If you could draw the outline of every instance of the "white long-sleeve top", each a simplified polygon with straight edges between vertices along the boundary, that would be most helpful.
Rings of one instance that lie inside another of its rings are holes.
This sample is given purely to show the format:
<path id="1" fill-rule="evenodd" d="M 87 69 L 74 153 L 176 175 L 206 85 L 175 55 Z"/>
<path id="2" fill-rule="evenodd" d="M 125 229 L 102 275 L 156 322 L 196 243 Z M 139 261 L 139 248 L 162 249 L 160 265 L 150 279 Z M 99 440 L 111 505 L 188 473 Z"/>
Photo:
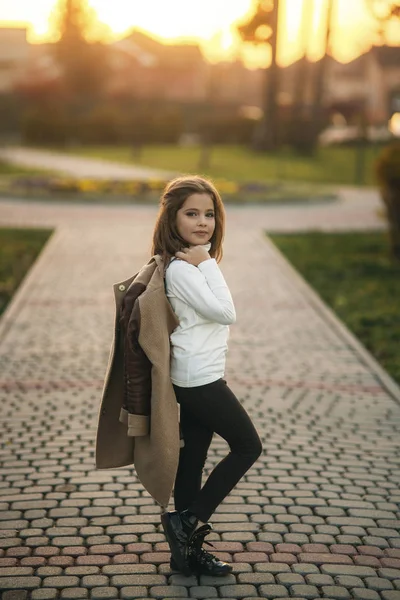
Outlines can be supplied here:
<path id="1" fill-rule="evenodd" d="M 235 309 L 229 289 L 215 259 L 211 258 L 200 263 L 197 267 L 184 260 L 175 259 L 171 261 L 166 271 L 166 295 L 180 323 L 170 336 L 171 348 L 171 366 L 170 371 L 172 384 L 182 387 L 194 387 L 210 383 L 224 376 L 229 334 L 229 325 L 236 321 Z M 206 244 L 205 248 L 209 250 L 211 244 Z"/>

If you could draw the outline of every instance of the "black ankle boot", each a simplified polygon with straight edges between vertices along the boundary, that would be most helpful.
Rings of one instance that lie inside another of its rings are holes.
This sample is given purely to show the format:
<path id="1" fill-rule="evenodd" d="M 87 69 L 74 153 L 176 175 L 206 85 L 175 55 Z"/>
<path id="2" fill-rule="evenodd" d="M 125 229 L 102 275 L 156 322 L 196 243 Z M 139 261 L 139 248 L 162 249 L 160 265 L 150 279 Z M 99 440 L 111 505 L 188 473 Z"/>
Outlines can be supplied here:
<path id="1" fill-rule="evenodd" d="M 233 569 L 231 565 L 220 560 L 212 554 L 206 551 L 204 548 L 200 547 L 201 548 L 189 549 L 188 558 L 188 564 L 192 571 L 194 573 L 198 575 L 225 576 L 231 573 Z"/>
<path id="2" fill-rule="evenodd" d="M 198 518 L 194 514 L 187 510 L 179 512 L 179 514 L 182 524 L 183 529 L 187 535 L 189 540 L 198 523 Z"/>
<path id="3" fill-rule="evenodd" d="M 171 569 L 178 570 L 187 576 L 191 574 L 191 570 L 188 564 L 188 555 L 189 543 L 193 533 L 195 530 L 198 522 L 198 518 L 187 510 L 180 512 L 176 511 L 166 512 L 161 515 L 161 521 L 171 552 Z M 211 525 L 203 525 L 199 529 L 204 529 L 211 530 Z"/>
<path id="4" fill-rule="evenodd" d="M 194 532 L 189 544 L 187 562 L 193 573 L 199 575 L 222 576 L 230 574 L 233 570 L 231 565 L 220 560 L 212 554 L 208 552 L 202 547 L 205 535 L 201 532 L 200 528 Z M 208 545 L 214 547 L 210 542 L 204 541 Z M 200 533 L 196 535 L 198 531 Z"/>
<path id="5" fill-rule="evenodd" d="M 230 574 L 233 569 L 231 565 L 220 560 L 212 554 L 208 552 L 202 547 L 205 535 L 201 532 L 201 527 L 193 533 L 189 545 L 187 562 L 193 573 L 199 575 L 222 576 Z M 205 541 L 205 544 L 214 547 L 210 542 Z M 200 533 L 196 535 L 198 531 Z"/>
<path id="6" fill-rule="evenodd" d="M 191 573 L 191 570 L 188 564 L 187 559 L 188 535 L 186 528 L 184 528 L 178 511 L 173 511 L 169 512 L 166 512 L 161 515 L 161 521 L 167 541 L 169 545 L 171 553 L 171 556 L 174 562 L 174 568 L 178 570 L 188 577 Z"/>
<path id="7" fill-rule="evenodd" d="M 164 524 L 162 515 L 162 522 L 171 550 L 171 555 L 170 566 L 172 570 L 177 570 L 182 572 L 186 575 L 191 575 L 191 570 L 188 561 L 189 550 L 192 539 L 200 540 L 200 546 L 204 539 L 212 530 L 211 524 L 207 523 L 196 529 L 198 522 L 197 516 L 187 510 L 178 513 L 181 523 L 183 533 L 186 537 L 186 540 L 178 543 L 180 556 L 174 547 L 174 542 L 173 538 L 171 543 Z M 172 515 L 174 513 L 163 513 L 168 515 L 168 514 Z"/>

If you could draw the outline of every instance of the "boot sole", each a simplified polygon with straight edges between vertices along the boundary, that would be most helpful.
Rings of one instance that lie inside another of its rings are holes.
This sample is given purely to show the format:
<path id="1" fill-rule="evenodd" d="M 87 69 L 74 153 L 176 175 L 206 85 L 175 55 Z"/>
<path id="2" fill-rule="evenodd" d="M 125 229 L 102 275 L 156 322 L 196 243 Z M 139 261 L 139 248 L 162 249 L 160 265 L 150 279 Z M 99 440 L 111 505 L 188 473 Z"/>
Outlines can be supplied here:
<path id="1" fill-rule="evenodd" d="M 203 575 L 211 576 L 216 577 L 223 577 L 228 575 L 232 573 L 232 569 L 223 572 L 219 572 L 211 573 L 206 571 L 202 571 L 197 569 L 193 569 L 190 574 L 193 574 L 198 576 Z M 179 571 L 178 567 L 174 564 L 170 563 L 170 567 L 172 571 Z"/>
<path id="2" fill-rule="evenodd" d="M 170 526 L 169 518 L 164 513 L 161 517 L 161 522 L 170 547 L 172 557 L 173 557 L 176 568 L 186 576 L 190 576 L 192 572 L 188 565 L 186 564 L 185 560 L 180 551 L 179 547 L 175 541 L 175 538 L 173 530 Z"/>
<path id="3" fill-rule="evenodd" d="M 233 568 L 230 566 L 227 570 L 214 573 L 207 572 L 200 569 L 192 569 L 191 573 L 197 575 L 204 575 L 222 577 L 230 574 L 233 572 Z M 178 567 L 173 560 L 172 558 L 170 561 L 170 566 L 171 570 L 175 571 L 179 571 Z"/>

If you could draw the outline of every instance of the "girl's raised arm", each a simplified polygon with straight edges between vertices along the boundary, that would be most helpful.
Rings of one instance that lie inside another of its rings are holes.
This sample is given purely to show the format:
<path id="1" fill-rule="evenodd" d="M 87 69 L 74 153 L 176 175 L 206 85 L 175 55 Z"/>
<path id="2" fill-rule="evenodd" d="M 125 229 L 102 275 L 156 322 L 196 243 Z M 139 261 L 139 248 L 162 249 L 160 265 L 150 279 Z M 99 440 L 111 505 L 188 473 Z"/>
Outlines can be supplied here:
<path id="1" fill-rule="evenodd" d="M 222 325 L 228 325 L 236 322 L 236 314 L 231 294 L 228 287 L 215 259 L 211 258 L 200 263 L 197 267 L 184 261 L 177 260 L 172 263 L 167 271 L 168 286 L 172 293 L 192 307 L 203 317 Z"/>

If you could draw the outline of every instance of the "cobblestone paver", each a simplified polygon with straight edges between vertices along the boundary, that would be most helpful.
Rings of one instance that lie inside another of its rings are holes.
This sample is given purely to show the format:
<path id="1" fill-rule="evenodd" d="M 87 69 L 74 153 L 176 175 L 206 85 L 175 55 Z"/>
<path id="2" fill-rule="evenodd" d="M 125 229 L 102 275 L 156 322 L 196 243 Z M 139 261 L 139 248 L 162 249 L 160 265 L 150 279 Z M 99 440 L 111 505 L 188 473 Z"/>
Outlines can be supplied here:
<path id="1" fill-rule="evenodd" d="M 170 571 L 168 550 L 159 520 L 159 510 L 139 483 L 132 468 L 98 471 L 94 469 L 94 438 L 101 390 L 112 336 L 114 313 L 111 284 L 132 274 L 148 259 L 156 209 L 149 207 L 93 207 L 0 201 L 0 225 L 55 226 L 55 231 L 0 322 L 0 415 L 2 427 L 0 446 L 0 585 L 2 600 L 187 598 L 210 599 L 317 599 L 400 600 L 400 392 L 364 354 L 357 343 L 315 297 L 261 232 L 270 226 L 271 210 L 229 208 L 222 269 L 234 296 L 238 319 L 231 329 L 226 378 L 255 421 L 264 445 L 264 453 L 213 516 L 214 532 L 210 537 L 220 557 L 233 563 L 233 573 L 226 578 L 186 577 Z M 227 450 L 226 443 L 216 436 L 212 445 L 205 476 Z"/>

